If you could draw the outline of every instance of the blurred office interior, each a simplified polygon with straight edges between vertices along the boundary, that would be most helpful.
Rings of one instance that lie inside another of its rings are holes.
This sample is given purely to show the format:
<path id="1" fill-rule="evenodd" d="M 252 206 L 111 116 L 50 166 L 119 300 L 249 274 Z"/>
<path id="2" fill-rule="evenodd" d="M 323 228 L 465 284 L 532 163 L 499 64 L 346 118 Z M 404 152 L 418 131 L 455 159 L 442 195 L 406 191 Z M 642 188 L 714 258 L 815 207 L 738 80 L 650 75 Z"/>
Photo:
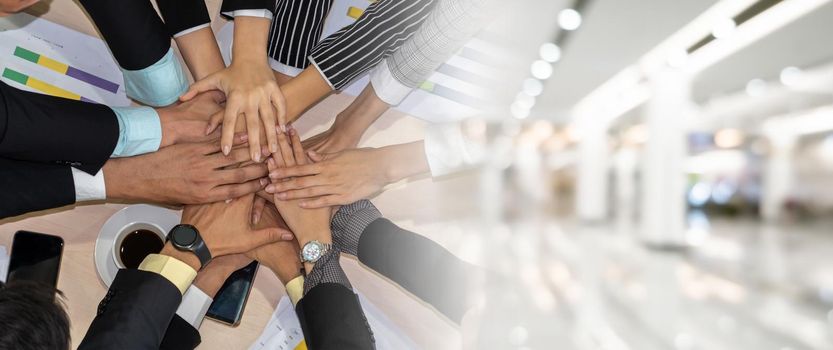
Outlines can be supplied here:
<path id="1" fill-rule="evenodd" d="M 505 10 L 497 24 L 480 36 L 504 43 L 501 83 L 495 86 L 495 116 L 465 121 L 467 136 L 479 141 L 485 162 L 479 173 L 479 213 L 469 228 L 475 247 L 458 247 L 463 256 L 487 266 L 501 276 L 474 298 L 487 305 L 477 319 L 478 328 L 463 344 L 475 348 L 526 349 L 774 349 L 833 349 L 833 38 L 833 0 L 524 0 Z"/>

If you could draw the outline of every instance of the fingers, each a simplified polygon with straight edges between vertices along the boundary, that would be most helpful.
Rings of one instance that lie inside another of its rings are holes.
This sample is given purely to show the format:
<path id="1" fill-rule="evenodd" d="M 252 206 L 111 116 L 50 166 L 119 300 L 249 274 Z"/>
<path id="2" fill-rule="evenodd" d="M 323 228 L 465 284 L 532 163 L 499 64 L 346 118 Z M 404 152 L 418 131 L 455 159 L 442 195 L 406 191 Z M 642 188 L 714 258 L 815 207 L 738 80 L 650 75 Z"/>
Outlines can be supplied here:
<path id="1" fill-rule="evenodd" d="M 275 169 L 270 169 L 269 177 L 276 180 L 280 179 L 284 179 L 294 177 L 299 177 L 304 176 L 315 175 L 319 174 L 323 172 L 324 168 L 321 164 L 308 164 L 299 166 L 291 167 L 279 167 Z"/>
<path id="2" fill-rule="evenodd" d="M 205 132 L 206 135 L 211 134 L 220 124 L 224 117 L 224 109 L 213 114 L 210 118 L 207 126 Z"/>
<path id="3" fill-rule="evenodd" d="M 224 155 L 228 155 L 231 149 L 235 132 L 235 126 L 239 112 L 238 102 L 232 97 L 224 110 L 223 125 L 221 140 L 221 148 Z M 249 141 L 253 136 L 249 133 Z"/>
<path id="4" fill-rule="evenodd" d="M 273 203 L 274 199 L 272 195 L 272 194 L 267 193 L 265 190 L 261 190 L 257 192 L 256 191 L 256 195 L 261 198 L 270 203 Z"/>
<path id="5" fill-rule="evenodd" d="M 259 222 L 263 213 L 266 204 L 266 200 L 258 196 L 255 196 L 253 205 L 252 210 L 252 224 L 255 225 Z"/>
<path id="6" fill-rule="evenodd" d="M 289 136 L 285 133 L 279 133 L 277 136 L 281 155 L 283 162 L 283 166 L 291 167 L 295 165 L 295 161 L 293 152 L 290 143 L 288 139 Z M 277 163 L 280 165 L 280 162 Z"/>
<path id="7" fill-rule="evenodd" d="M 344 205 L 348 204 L 352 202 L 349 198 L 343 197 L 339 195 L 329 195 L 321 197 L 314 199 L 300 202 L 299 205 L 300 207 L 309 209 L 320 208 L 328 207 L 336 205 Z"/>
<path id="8" fill-rule="evenodd" d="M 272 93 L 270 98 L 271 102 L 277 111 L 277 120 L 280 130 L 286 132 L 287 117 L 287 113 L 286 102 L 285 98 L 281 92 L 279 88 Z"/>
<path id="9" fill-rule="evenodd" d="M 314 176 L 294 177 L 284 181 L 278 182 L 274 182 L 266 187 L 266 193 L 278 193 L 310 187 L 318 186 L 331 185 L 326 182 L 323 176 L 316 175 Z"/>
<path id="10" fill-rule="evenodd" d="M 218 169 L 223 168 L 243 162 L 247 161 L 251 158 L 248 153 L 248 148 L 243 147 L 233 148 L 227 157 L 221 154 L 216 154 L 212 155 L 212 169 Z"/>
<path id="11" fill-rule="evenodd" d="M 213 201 L 218 201 L 228 199 L 238 198 L 245 195 L 254 193 L 264 188 L 268 181 L 264 179 L 256 179 L 248 182 L 236 184 L 231 184 L 218 186 L 211 190 L 212 194 L 216 199 Z"/>
<path id="12" fill-rule="evenodd" d="M 264 188 L 268 183 L 268 179 L 263 178 L 267 172 L 267 169 L 261 164 L 253 164 L 243 167 L 225 170 L 219 170 L 217 175 L 222 184 L 242 184 L 242 183 L 262 178 L 264 182 Z M 228 198 L 234 198 L 233 196 Z"/>
<path id="13" fill-rule="evenodd" d="M 215 90 L 219 90 L 218 81 L 219 83 L 219 77 L 216 73 L 208 76 L 202 80 L 198 81 L 191 85 L 187 91 L 181 97 L 180 95 L 180 100 L 184 102 L 190 100 L 199 94 L 206 91 Z"/>
<path id="14" fill-rule="evenodd" d="M 284 240 L 292 240 L 294 237 L 290 231 L 278 228 L 268 228 L 264 229 L 256 230 L 248 234 L 240 235 L 240 240 L 243 245 L 240 250 L 240 252 L 244 252 L 266 244 L 272 243 Z"/>
<path id="15" fill-rule="evenodd" d="M 245 117 L 247 128 L 247 132 L 249 135 L 249 146 L 251 155 L 251 159 L 259 163 L 261 159 L 260 140 L 260 129 L 261 123 L 257 109 L 257 105 L 252 108 L 250 107 L 245 110 Z"/>
<path id="16" fill-rule="evenodd" d="M 263 123 L 268 145 L 269 150 L 273 153 L 277 153 L 279 151 L 278 146 L 276 128 L 276 123 L 274 110 L 272 105 L 268 103 L 263 103 L 260 107 L 260 112 Z"/>
<path id="17" fill-rule="evenodd" d="M 297 165 L 302 165 L 307 164 L 306 158 L 303 147 L 301 144 L 300 138 L 297 130 L 292 127 L 289 128 L 293 152 L 295 160 Z"/>
<path id="18" fill-rule="evenodd" d="M 281 200 L 308 199 L 323 196 L 336 194 L 337 187 L 333 186 L 316 186 L 314 187 L 309 187 L 297 190 L 294 190 L 278 193 L 274 196 Z"/>

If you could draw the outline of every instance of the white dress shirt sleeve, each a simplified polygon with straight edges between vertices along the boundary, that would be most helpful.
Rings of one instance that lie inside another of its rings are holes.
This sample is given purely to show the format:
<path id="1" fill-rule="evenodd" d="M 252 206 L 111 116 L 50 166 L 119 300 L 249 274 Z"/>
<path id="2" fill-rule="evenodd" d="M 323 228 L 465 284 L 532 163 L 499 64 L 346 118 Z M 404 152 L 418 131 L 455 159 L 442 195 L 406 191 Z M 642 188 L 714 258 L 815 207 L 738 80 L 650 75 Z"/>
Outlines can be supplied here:
<path id="1" fill-rule="evenodd" d="M 75 188 L 75 198 L 76 202 L 106 199 L 106 190 L 103 172 L 103 170 L 99 170 L 95 175 L 91 175 L 83 171 L 77 169 L 73 167 L 71 171 Z"/>
<path id="2" fill-rule="evenodd" d="M 272 20 L 273 16 L 272 12 L 267 9 L 248 9 L 244 10 L 238 10 L 227 12 L 223 12 L 222 15 L 233 18 L 246 16 L 247 17 L 257 17 L 266 18 Z"/>
<path id="3" fill-rule="evenodd" d="M 190 324 L 198 331 L 204 318 L 204 317 L 213 301 L 213 299 L 196 286 L 191 285 L 183 296 L 182 300 L 176 312 L 177 315 Z"/>
<path id="4" fill-rule="evenodd" d="M 428 124 L 425 129 L 424 146 L 427 160 L 433 177 L 437 177 L 446 175 L 473 167 L 477 165 L 483 160 L 485 153 L 484 146 L 471 140 L 464 135 L 458 123 L 446 123 L 444 124 Z"/>
<path id="5" fill-rule="evenodd" d="M 199 25 L 182 31 L 175 34 L 174 34 L 173 38 L 176 39 L 183 36 L 194 32 L 204 28 L 208 28 L 210 25 L 210 23 L 204 23 L 206 24 Z"/>

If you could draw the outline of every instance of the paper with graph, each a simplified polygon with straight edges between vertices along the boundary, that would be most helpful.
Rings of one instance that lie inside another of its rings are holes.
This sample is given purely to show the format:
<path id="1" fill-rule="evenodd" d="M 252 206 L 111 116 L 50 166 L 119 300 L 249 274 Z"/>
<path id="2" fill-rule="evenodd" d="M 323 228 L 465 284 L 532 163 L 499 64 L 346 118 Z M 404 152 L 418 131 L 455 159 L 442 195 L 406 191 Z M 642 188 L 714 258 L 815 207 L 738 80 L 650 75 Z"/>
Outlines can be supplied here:
<path id="1" fill-rule="evenodd" d="M 269 322 L 264 329 L 260 337 L 250 346 L 249 350 L 307 350 L 299 322 L 289 298 L 284 296 L 280 301 Z M 417 349 L 416 345 L 374 305 L 367 300 L 363 295 L 359 293 L 359 299 L 363 310 L 373 332 L 377 350 L 398 350 Z"/>
<path id="2" fill-rule="evenodd" d="M 125 93 L 122 75 L 105 43 L 99 39 L 24 13 L 0 18 L 0 76 L 5 83 L 13 87 L 64 98 L 117 106 L 128 106 L 130 102 Z"/>

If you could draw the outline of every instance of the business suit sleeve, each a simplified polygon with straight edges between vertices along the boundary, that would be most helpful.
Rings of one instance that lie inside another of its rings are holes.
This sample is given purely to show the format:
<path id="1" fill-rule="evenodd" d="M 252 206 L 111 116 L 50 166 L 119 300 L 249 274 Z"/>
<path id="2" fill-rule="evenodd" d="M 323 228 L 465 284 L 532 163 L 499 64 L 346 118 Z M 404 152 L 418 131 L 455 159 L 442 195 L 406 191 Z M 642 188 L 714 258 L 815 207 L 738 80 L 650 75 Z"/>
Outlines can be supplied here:
<path id="1" fill-rule="evenodd" d="M 163 19 L 169 35 L 173 37 L 180 33 L 190 29 L 210 24 L 211 20 L 204 0 L 156 0 L 161 15 Z"/>
<path id="2" fill-rule="evenodd" d="M 113 110 L 106 106 L 61 98 L 19 90 L 0 82 L 0 157 L 11 159 L 54 164 L 71 165 L 92 175 L 98 172 L 111 155 L 118 141 L 119 127 L 117 118 Z"/>
<path id="3" fill-rule="evenodd" d="M 186 321 L 177 315 L 175 315 L 168 327 L 163 338 L 162 342 L 159 347 L 160 350 L 173 350 L 194 349 L 200 344 L 201 338 L 198 330 Z"/>
<path id="4" fill-rule="evenodd" d="M 296 313 L 301 324 L 307 346 L 310 350 L 323 349 L 374 349 L 374 339 L 356 294 L 344 285 L 336 283 L 323 283 L 317 285 L 308 291 L 296 306 Z"/>
<path id="5" fill-rule="evenodd" d="M 78 349 L 121 349 L 125 350 L 158 349 L 162 343 L 182 296 L 178 288 L 163 276 L 156 273 L 134 269 L 122 269 L 118 273 L 106 295 L 99 305 L 97 313 Z"/>
<path id="6" fill-rule="evenodd" d="M 72 174 L 69 166 L 22 161 L 0 158 L 0 219 L 23 214 L 28 212 L 58 207 L 75 203 L 75 191 Z"/>
<path id="7" fill-rule="evenodd" d="M 357 257 L 363 264 L 388 278 L 435 308 L 451 320 L 459 324 L 463 315 L 469 308 L 466 285 L 472 278 L 481 272 L 478 268 L 461 260 L 437 243 L 418 234 L 400 228 L 387 219 L 378 218 L 365 228 L 359 240 Z"/>

